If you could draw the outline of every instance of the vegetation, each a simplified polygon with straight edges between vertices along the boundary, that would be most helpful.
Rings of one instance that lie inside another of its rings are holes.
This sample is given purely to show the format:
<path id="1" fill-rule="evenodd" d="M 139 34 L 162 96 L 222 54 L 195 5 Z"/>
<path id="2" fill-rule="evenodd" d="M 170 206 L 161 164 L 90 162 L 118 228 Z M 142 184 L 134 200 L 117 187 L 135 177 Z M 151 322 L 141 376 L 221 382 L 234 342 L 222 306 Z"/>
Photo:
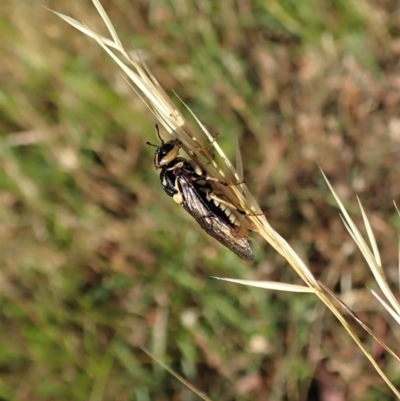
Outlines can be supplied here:
<path id="1" fill-rule="evenodd" d="M 1 301 L 2 331 L 0 392 L 3 399 L 66 400 L 192 399 L 195 395 L 143 351 L 145 347 L 214 400 L 325 400 L 335 395 L 339 399 L 392 399 L 393 395 L 338 322 L 309 294 L 294 295 L 232 285 L 209 278 L 216 276 L 301 283 L 286 262 L 256 234 L 252 245 L 257 262 L 248 265 L 208 236 L 164 194 L 152 166 L 152 149 L 144 144 L 155 139 L 155 120 L 98 45 L 36 4 L 9 1 L 1 9 L 2 50 L 0 107 L 2 187 L 0 195 Z M 144 3 L 118 0 L 102 2 L 125 45 L 135 46 L 169 95 L 174 90 L 218 138 L 218 142 L 233 161 L 237 137 L 241 148 L 246 180 L 273 227 L 292 245 L 315 274 L 392 346 L 398 331 L 369 292 L 376 284 L 341 222 L 317 165 L 323 168 L 351 213 L 359 213 L 354 194 L 358 194 L 370 215 L 388 277 L 395 286 L 397 256 L 394 226 L 399 220 L 391 200 L 399 198 L 395 163 L 400 135 L 399 26 L 396 3 L 337 2 L 328 6 L 316 1 L 256 2 L 166 2 Z M 46 2 L 45 6 L 70 15 L 108 36 L 91 2 Z M 355 325 L 356 330 L 395 385 L 399 381 L 397 365 Z"/>

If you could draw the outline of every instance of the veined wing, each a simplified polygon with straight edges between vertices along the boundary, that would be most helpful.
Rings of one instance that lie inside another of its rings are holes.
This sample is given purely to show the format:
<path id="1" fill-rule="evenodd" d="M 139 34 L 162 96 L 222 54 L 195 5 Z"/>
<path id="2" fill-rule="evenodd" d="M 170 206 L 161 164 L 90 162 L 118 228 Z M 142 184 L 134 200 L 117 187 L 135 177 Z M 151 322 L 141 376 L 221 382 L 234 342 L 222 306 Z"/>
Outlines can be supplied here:
<path id="1" fill-rule="evenodd" d="M 189 177 L 182 173 L 176 175 L 179 184 L 182 196 L 182 205 L 187 212 L 191 215 L 206 232 L 217 240 L 223 245 L 234 252 L 243 259 L 249 261 L 253 261 L 254 257 L 247 239 L 240 234 L 237 226 L 231 224 L 229 220 L 215 214 L 210 208 L 205 198 L 194 185 L 191 181 Z"/>

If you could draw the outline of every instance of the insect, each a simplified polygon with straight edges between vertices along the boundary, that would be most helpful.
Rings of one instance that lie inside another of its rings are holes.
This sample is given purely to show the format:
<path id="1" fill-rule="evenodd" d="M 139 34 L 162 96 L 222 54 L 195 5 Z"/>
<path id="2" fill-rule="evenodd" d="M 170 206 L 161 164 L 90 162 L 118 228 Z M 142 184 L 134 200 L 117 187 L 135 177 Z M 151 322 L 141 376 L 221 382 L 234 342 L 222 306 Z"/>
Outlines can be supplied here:
<path id="1" fill-rule="evenodd" d="M 160 179 L 162 187 L 167 194 L 187 211 L 209 235 L 213 237 L 226 247 L 234 252 L 244 260 L 252 261 L 254 257 L 248 241 L 248 231 L 242 223 L 242 216 L 243 212 L 238 209 L 220 192 L 212 185 L 213 179 L 207 176 L 206 172 L 195 162 L 179 156 L 181 143 L 177 138 L 167 142 L 163 142 L 156 124 L 157 132 L 161 145 L 146 144 L 157 148 L 154 155 L 154 166 L 160 173 Z"/>

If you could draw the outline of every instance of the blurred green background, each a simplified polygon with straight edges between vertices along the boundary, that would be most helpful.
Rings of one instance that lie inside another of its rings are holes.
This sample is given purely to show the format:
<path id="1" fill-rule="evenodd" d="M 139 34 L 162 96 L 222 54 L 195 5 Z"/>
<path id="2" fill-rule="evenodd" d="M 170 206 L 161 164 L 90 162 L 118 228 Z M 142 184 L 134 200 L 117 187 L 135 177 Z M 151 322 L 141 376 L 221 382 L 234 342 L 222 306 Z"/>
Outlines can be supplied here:
<path id="1" fill-rule="evenodd" d="M 90 0 L 51 1 L 2 0 L 0 10 L 0 400 L 196 400 L 196 396 L 143 352 L 147 348 L 214 400 L 372 400 L 390 400 L 394 397 L 341 327 L 312 296 L 277 293 L 215 281 L 209 276 L 216 276 L 300 283 L 288 264 L 255 234 L 252 245 L 257 261 L 248 265 L 204 233 L 162 190 L 153 167 L 153 149 L 144 144 L 155 139 L 154 118 L 123 79 L 117 66 L 97 44 L 46 10 L 43 5 L 76 18 L 103 35 L 108 33 Z M 399 331 L 372 299 L 368 288 L 375 286 L 370 273 L 344 228 L 317 166 L 321 166 L 358 222 L 357 194 L 370 215 L 388 276 L 395 287 L 397 257 L 396 230 L 400 224 L 392 202 L 399 199 L 400 103 L 400 10 L 398 1 L 322 2 L 318 0 L 135 1 L 102 0 L 127 50 L 138 49 L 168 94 L 175 90 L 214 134 L 218 133 L 220 144 L 234 160 L 235 140 L 240 140 L 247 182 L 274 228 L 286 238 L 320 279 L 336 292 L 390 345 L 396 347 Z M 400 369 L 360 330 L 361 337 L 396 385 L 400 382 Z"/>

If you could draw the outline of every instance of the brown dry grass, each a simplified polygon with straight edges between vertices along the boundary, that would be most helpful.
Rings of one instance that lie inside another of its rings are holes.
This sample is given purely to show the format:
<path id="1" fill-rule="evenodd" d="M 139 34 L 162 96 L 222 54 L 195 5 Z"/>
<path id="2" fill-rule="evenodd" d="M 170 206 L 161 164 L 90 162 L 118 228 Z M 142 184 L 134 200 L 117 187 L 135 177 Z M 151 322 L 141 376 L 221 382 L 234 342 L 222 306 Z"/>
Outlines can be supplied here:
<path id="1" fill-rule="evenodd" d="M 379 378 L 333 319 L 312 311 L 309 296 L 284 296 L 210 283 L 208 274 L 296 282 L 285 262 L 255 238 L 258 263 L 251 268 L 243 265 L 204 236 L 162 196 L 150 168 L 151 154 L 144 155 L 142 133 L 148 139 L 154 123 L 94 45 L 31 6 L 19 7 L 10 3 L 4 10 L 4 25 L 10 39 L 1 43 L 7 55 L 2 66 L 4 81 L 2 132 L 7 133 L 1 157 L 4 173 L 1 207 L 3 253 L 3 316 L 10 339 L 3 342 L 6 378 L 4 393 L 39 399 L 48 397 L 94 399 L 149 395 L 157 399 L 184 396 L 182 388 L 161 373 L 156 386 L 146 384 L 154 375 L 135 346 L 147 346 L 163 358 L 168 355 L 178 369 L 215 399 L 252 398 L 268 394 L 270 399 L 309 399 L 316 391 L 322 401 L 327 397 L 391 399 Z M 391 345 L 395 344 L 396 326 L 390 326 L 367 289 L 375 284 L 334 210 L 326 201 L 328 193 L 316 166 L 318 161 L 354 216 L 358 208 L 353 194 L 358 192 L 371 220 L 391 286 L 397 279 L 397 252 L 394 232 L 389 223 L 397 218 L 391 202 L 398 194 L 395 166 L 399 134 L 398 31 L 394 4 L 326 7 L 311 2 L 299 8 L 239 3 L 237 13 L 176 4 L 134 8 L 123 1 L 105 4 L 121 37 L 146 50 L 147 61 L 165 89 L 175 89 L 212 130 L 221 134 L 221 144 L 228 154 L 234 154 L 234 137 L 239 135 L 247 180 L 273 227 L 288 240 L 319 279 L 335 291 Z M 61 12 L 75 16 L 100 32 L 100 25 L 89 5 L 72 5 Z M 397 368 L 359 331 L 374 356 L 397 383 Z M 37 32 L 24 22 L 33 11 L 42 30 Z"/>

